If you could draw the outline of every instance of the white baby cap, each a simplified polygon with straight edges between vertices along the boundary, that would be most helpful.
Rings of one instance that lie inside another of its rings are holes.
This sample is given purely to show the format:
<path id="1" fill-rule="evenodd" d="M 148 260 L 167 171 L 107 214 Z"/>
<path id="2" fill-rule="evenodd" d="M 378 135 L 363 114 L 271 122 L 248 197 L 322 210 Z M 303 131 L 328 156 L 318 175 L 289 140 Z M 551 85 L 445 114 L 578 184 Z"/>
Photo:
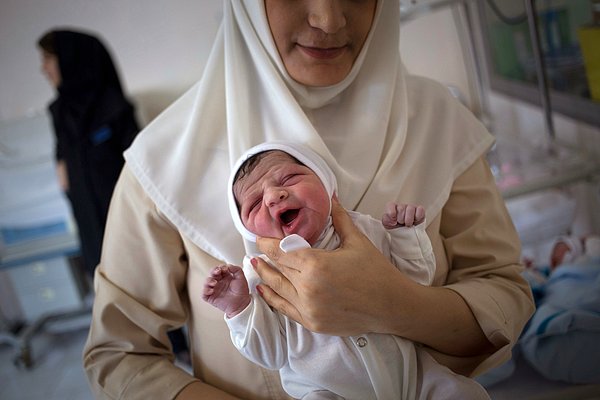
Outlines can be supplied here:
<path id="1" fill-rule="evenodd" d="M 246 251 L 250 254 L 256 254 L 257 252 L 255 244 L 256 240 L 256 235 L 251 232 L 243 225 L 235 199 L 233 192 L 233 182 L 237 172 L 244 162 L 253 156 L 259 153 L 272 150 L 280 150 L 292 156 L 309 168 L 319 177 L 325 188 L 330 198 L 330 213 L 331 211 L 331 198 L 337 190 L 337 182 L 334 174 L 322 157 L 305 144 L 291 142 L 275 141 L 262 143 L 247 150 L 236 162 L 232 168 L 228 183 L 228 198 L 230 213 L 236 227 L 245 240 Z"/>
<path id="2" fill-rule="evenodd" d="M 578 258 L 584 254 L 584 250 L 581 241 L 578 237 L 574 236 L 569 236 L 565 235 L 557 238 L 553 247 L 557 244 L 562 242 L 570 249 L 566 252 L 562 261 L 561 264 L 570 264 L 575 262 Z"/>

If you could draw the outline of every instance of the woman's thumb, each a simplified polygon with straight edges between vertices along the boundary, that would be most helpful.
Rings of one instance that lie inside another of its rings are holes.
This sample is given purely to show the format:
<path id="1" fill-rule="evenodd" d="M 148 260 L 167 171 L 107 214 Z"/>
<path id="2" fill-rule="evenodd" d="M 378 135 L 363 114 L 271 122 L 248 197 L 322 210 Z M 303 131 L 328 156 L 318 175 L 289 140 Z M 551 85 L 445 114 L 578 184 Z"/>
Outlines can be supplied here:
<path id="1" fill-rule="evenodd" d="M 338 201 L 336 195 L 332 199 L 332 213 L 331 211 L 333 225 L 340 238 L 343 244 L 348 238 L 357 233 L 357 229 L 353 222 L 348 213 L 342 206 Z"/>

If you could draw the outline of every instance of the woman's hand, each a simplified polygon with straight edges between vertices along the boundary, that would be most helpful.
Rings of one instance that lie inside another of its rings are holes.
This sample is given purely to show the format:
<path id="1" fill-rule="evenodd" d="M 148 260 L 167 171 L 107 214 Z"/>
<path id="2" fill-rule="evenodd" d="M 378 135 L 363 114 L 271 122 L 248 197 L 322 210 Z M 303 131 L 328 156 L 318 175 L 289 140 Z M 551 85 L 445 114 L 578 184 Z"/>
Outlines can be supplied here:
<path id="1" fill-rule="evenodd" d="M 404 277 L 355 226 L 347 213 L 338 202 L 334 200 L 332 210 L 333 224 L 342 242 L 337 250 L 331 251 L 308 249 L 285 253 L 279 247 L 279 240 L 268 238 L 258 238 L 258 248 L 274 262 L 275 269 L 259 258 L 253 260 L 258 274 L 266 284 L 258 286 L 268 304 L 312 331 L 345 336 L 368 332 L 390 332 L 385 321 L 390 315 L 389 304 L 385 298 L 387 293 L 386 286 L 396 293 L 416 284 Z M 394 287 L 390 287 L 393 281 Z"/>
<path id="2" fill-rule="evenodd" d="M 69 190 L 69 182 L 67 169 L 66 162 L 63 160 L 58 160 L 56 163 L 56 173 L 59 186 L 63 192 L 68 192 Z"/>
<path id="3" fill-rule="evenodd" d="M 347 336 L 370 332 L 393 334 L 431 347 L 441 353 L 464 357 L 485 354 L 493 351 L 493 347 L 488 341 L 463 298 L 452 290 L 442 287 L 422 286 L 410 279 L 393 266 L 355 226 L 345 210 L 334 200 L 332 211 L 333 222 L 341 241 L 340 247 L 333 251 L 307 249 L 286 253 L 279 249 L 279 240 L 267 238 L 258 238 L 258 248 L 274 262 L 274 268 L 259 258 L 253 260 L 257 272 L 264 283 L 258 287 L 265 301 L 280 312 L 295 320 L 311 331 L 341 336 Z M 458 372 L 467 373 L 476 362 L 465 369 L 452 365 L 446 364 Z"/>

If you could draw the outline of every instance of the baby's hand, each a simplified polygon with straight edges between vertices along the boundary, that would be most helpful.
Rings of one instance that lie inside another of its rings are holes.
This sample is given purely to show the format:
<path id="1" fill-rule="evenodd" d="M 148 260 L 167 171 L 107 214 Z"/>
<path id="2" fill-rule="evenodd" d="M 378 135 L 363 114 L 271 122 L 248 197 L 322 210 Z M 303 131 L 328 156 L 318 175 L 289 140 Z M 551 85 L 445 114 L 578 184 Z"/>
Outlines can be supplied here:
<path id="1" fill-rule="evenodd" d="M 209 276 L 205 282 L 202 295 L 203 300 L 223 311 L 230 318 L 238 314 L 245 309 L 250 302 L 251 297 L 249 293 L 248 284 L 241 268 L 237 266 L 229 265 L 221 265 L 212 269 Z"/>
<path id="2" fill-rule="evenodd" d="M 403 204 L 397 204 L 393 202 L 387 202 L 385 213 L 382 218 L 382 223 L 386 229 L 391 229 L 402 226 L 410 227 L 414 225 L 418 225 L 425 220 L 425 210 L 422 206 Z"/>

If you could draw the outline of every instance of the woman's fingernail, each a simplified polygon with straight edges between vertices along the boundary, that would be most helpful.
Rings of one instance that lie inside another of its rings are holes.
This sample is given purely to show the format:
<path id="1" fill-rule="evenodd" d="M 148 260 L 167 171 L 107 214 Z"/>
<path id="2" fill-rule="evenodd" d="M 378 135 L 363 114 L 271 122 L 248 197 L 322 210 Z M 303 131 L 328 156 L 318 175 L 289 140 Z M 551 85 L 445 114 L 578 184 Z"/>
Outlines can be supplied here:
<path id="1" fill-rule="evenodd" d="M 261 287 L 257 285 L 256 288 L 257 292 L 262 296 L 263 296 L 263 291 Z"/>
<path id="2" fill-rule="evenodd" d="M 256 258 L 252 258 L 250 261 L 254 269 L 256 269 L 256 268 L 258 264 L 258 262 Z"/>

